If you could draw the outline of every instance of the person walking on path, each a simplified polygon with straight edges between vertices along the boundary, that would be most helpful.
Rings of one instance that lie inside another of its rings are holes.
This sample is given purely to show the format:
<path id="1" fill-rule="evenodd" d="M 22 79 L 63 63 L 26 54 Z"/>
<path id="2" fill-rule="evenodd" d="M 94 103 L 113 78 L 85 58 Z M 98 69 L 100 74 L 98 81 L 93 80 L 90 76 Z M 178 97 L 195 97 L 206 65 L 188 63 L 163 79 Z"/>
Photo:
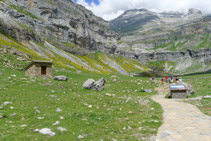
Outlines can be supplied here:
<path id="1" fill-rule="evenodd" d="M 168 82 L 168 76 L 165 76 L 166 82 L 167 84 Z"/>
<path id="2" fill-rule="evenodd" d="M 161 78 L 162 84 L 164 83 L 164 77 Z"/>

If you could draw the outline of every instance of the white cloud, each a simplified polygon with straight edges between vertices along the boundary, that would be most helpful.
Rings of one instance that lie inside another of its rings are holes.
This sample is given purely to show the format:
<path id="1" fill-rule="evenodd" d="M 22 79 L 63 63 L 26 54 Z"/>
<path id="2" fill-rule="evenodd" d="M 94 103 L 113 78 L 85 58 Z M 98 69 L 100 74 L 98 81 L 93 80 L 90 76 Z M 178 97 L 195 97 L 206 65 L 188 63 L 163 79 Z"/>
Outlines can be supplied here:
<path id="1" fill-rule="evenodd" d="M 91 3 L 90 5 L 83 0 L 78 0 L 77 3 L 82 5 L 86 7 L 88 9 L 92 11 L 93 11 L 94 14 L 103 18 L 106 20 L 110 20 L 122 14 L 125 10 L 134 9 L 136 8 L 137 9 L 145 8 L 149 10 L 156 11 L 154 12 L 172 11 L 187 12 L 189 8 L 195 8 L 202 11 L 205 14 L 210 14 L 211 12 L 211 7 L 210 9 L 211 4 L 211 0 L 99 0 L 100 4 L 98 5 L 94 4 L 96 3 Z"/>

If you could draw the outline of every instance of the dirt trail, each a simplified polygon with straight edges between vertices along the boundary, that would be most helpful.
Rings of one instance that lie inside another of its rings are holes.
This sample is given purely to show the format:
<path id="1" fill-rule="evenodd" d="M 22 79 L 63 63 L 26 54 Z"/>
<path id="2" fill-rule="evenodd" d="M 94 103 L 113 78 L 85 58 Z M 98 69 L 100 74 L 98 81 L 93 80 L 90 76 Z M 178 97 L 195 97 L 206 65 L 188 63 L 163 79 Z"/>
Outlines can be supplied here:
<path id="1" fill-rule="evenodd" d="M 152 97 L 153 100 L 157 102 L 163 107 L 164 113 L 163 115 L 164 119 L 163 123 L 159 129 L 158 133 L 156 137 L 156 141 L 211 141 L 211 117 L 207 116 L 200 112 L 200 110 L 194 106 L 193 105 L 181 102 L 179 100 L 173 99 L 166 99 L 164 98 L 167 93 L 168 89 L 168 85 L 163 86 L 156 89 L 158 91 L 158 95 Z"/>

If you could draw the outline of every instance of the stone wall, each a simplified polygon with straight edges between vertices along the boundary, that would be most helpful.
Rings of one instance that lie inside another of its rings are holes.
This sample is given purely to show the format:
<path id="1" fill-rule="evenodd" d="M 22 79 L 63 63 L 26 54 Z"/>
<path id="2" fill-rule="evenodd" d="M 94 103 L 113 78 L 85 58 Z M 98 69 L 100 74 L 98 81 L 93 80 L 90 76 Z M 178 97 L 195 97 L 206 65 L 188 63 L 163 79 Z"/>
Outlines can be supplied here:
<path id="1" fill-rule="evenodd" d="M 50 65 L 45 65 L 46 67 L 46 75 L 41 75 L 41 66 L 44 64 L 33 64 L 30 68 L 26 70 L 25 75 L 28 76 L 35 77 L 39 77 L 43 76 L 50 77 L 52 76 L 52 66 Z"/>

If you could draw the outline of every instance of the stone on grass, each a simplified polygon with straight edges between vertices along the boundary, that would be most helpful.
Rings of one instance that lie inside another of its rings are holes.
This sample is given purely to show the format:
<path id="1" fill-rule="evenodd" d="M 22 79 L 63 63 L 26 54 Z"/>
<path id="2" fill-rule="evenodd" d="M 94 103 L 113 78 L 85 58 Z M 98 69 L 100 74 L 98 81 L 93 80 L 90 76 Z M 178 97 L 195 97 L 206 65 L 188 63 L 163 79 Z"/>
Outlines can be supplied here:
<path id="1" fill-rule="evenodd" d="M 56 122 L 51 125 L 55 125 L 53 126 L 60 124 L 59 120 L 58 122 L 57 120 Z"/>
<path id="2" fill-rule="evenodd" d="M 103 78 L 102 78 L 95 82 L 95 80 L 90 78 L 89 80 L 88 78 L 88 80 L 84 82 L 83 87 L 86 89 L 90 89 L 99 91 L 103 91 L 102 90 L 104 87 L 106 80 Z"/>
<path id="3" fill-rule="evenodd" d="M 44 117 L 39 117 L 36 119 L 44 119 Z"/>
<path id="4" fill-rule="evenodd" d="M 94 87 L 95 81 L 94 79 L 88 79 L 85 83 L 84 81 L 83 87 L 87 89 L 92 89 Z"/>
<path id="5" fill-rule="evenodd" d="M 39 133 L 46 135 L 53 136 L 57 133 L 50 131 L 52 130 L 48 128 L 44 128 L 40 130 L 39 129 Z"/>
<path id="6" fill-rule="evenodd" d="M 83 139 L 85 137 L 83 135 L 79 135 L 78 138 L 79 139 Z"/>
<path id="7" fill-rule="evenodd" d="M 56 112 L 62 112 L 61 108 L 56 108 Z"/>
<path id="8" fill-rule="evenodd" d="M 4 74 L 0 72 L 0 76 L 2 76 Z"/>
<path id="9" fill-rule="evenodd" d="M 14 104 L 11 102 L 6 102 L 8 101 L 4 102 L 3 106 L 4 105 L 5 106 L 9 104 Z"/>
<path id="10" fill-rule="evenodd" d="M 193 94 L 194 94 L 194 90 L 192 86 L 191 85 L 187 83 L 181 82 L 180 84 L 184 85 L 187 89 L 187 95 L 189 96 Z"/>
<path id="11" fill-rule="evenodd" d="M 56 128 L 62 132 L 67 131 L 67 129 L 62 127 L 60 127 Z"/>
<path id="12" fill-rule="evenodd" d="M 144 89 L 144 91 L 148 93 L 152 93 L 152 89 Z"/>
<path id="13" fill-rule="evenodd" d="M 202 98 L 209 99 L 211 98 L 211 96 L 207 95 Z"/>
<path id="14" fill-rule="evenodd" d="M 18 113 L 14 113 L 10 115 L 10 117 L 18 115 L 16 114 Z"/>
<path id="15" fill-rule="evenodd" d="M 103 78 L 99 79 L 99 80 L 95 82 L 95 89 L 98 91 L 102 91 L 102 90 L 104 87 L 106 80 Z"/>
<path id="16" fill-rule="evenodd" d="M 62 75 L 57 75 L 59 76 L 55 76 L 54 79 L 54 80 L 63 81 L 67 81 L 68 79 L 66 76 Z"/>
<path id="17" fill-rule="evenodd" d="M 40 112 L 37 108 L 35 111 L 35 114 L 40 114 Z"/>
<path id="18" fill-rule="evenodd" d="M 51 98 L 57 98 L 57 96 L 55 95 L 50 95 Z"/>

